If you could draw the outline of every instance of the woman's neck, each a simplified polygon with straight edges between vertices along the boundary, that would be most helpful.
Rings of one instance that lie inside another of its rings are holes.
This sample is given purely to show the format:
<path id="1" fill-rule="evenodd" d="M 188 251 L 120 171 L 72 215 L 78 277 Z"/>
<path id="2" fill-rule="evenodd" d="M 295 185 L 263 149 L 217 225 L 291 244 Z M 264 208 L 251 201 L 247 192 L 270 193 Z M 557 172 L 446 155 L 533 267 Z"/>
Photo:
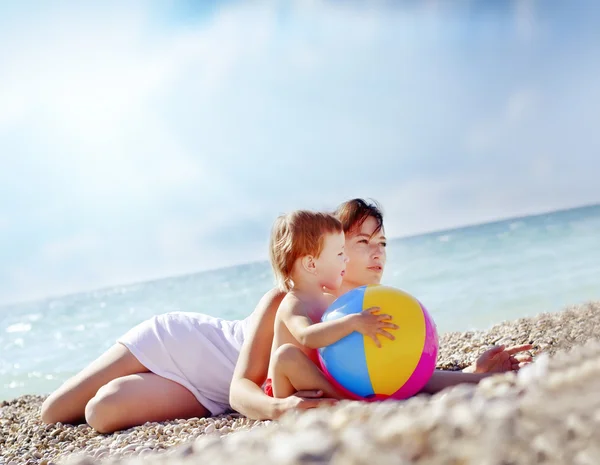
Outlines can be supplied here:
<path id="1" fill-rule="evenodd" d="M 360 286 L 357 284 L 345 281 L 343 281 L 343 282 L 339 289 L 335 290 L 328 290 L 328 292 L 338 297 Z"/>

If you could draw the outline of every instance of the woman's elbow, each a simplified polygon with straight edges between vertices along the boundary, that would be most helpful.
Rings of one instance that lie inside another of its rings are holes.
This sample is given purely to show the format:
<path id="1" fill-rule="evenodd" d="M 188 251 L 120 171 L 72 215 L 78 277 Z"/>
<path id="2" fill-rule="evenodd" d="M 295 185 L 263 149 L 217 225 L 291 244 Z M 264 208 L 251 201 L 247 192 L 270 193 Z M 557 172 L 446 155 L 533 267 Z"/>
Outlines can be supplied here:
<path id="1" fill-rule="evenodd" d="M 229 401 L 230 407 L 234 410 L 239 412 L 239 397 L 237 394 L 237 380 L 233 379 L 231 384 L 229 392 Z"/>

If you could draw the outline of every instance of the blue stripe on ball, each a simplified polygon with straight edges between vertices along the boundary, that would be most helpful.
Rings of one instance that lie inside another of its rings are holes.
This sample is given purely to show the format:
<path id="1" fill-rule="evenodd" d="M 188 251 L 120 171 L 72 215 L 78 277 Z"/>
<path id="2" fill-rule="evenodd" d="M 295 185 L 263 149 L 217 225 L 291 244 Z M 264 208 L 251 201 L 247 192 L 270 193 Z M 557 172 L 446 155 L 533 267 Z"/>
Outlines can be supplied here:
<path id="1" fill-rule="evenodd" d="M 368 371 L 364 347 L 364 336 L 356 331 L 348 336 L 329 346 L 319 349 L 324 367 L 335 380 L 345 388 L 362 397 L 373 396 L 374 392 Z M 363 302 L 366 286 L 362 286 L 343 295 L 333 303 L 323 317 L 323 321 L 332 321 L 350 314 L 363 312 Z"/>

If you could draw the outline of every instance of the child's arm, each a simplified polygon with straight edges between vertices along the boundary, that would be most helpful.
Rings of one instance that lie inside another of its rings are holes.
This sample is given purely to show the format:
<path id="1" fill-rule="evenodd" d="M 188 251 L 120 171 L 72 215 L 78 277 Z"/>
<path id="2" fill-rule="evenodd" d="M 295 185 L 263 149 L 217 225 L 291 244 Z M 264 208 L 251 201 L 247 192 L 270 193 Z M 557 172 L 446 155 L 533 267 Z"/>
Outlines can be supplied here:
<path id="1" fill-rule="evenodd" d="M 369 309 L 357 314 L 347 315 L 334 321 L 314 323 L 308 318 L 303 303 L 296 299 L 291 299 L 286 302 L 284 301 L 279 309 L 282 320 L 290 332 L 299 343 L 308 348 L 315 349 L 331 345 L 353 332 L 357 331 L 372 338 L 377 345 L 382 345 L 376 336 L 381 335 L 393 340 L 393 336 L 384 329 L 397 329 L 397 326 L 388 321 L 392 320 L 390 315 L 376 315 L 377 308 Z"/>

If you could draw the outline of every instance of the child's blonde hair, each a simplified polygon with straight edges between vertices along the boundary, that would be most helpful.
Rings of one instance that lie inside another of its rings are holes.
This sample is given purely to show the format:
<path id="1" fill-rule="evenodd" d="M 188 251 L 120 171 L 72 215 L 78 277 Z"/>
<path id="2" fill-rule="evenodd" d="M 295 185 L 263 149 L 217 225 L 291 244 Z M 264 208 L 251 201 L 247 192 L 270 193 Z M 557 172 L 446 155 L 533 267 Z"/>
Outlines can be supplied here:
<path id="1" fill-rule="evenodd" d="M 304 256 L 311 255 L 318 258 L 323 248 L 325 234 L 339 233 L 343 232 L 342 224 L 333 214 L 300 210 L 278 217 L 273 226 L 270 241 L 270 260 L 276 279 L 278 287 L 285 292 L 290 291 L 293 285 L 291 276 L 296 260 Z"/>

